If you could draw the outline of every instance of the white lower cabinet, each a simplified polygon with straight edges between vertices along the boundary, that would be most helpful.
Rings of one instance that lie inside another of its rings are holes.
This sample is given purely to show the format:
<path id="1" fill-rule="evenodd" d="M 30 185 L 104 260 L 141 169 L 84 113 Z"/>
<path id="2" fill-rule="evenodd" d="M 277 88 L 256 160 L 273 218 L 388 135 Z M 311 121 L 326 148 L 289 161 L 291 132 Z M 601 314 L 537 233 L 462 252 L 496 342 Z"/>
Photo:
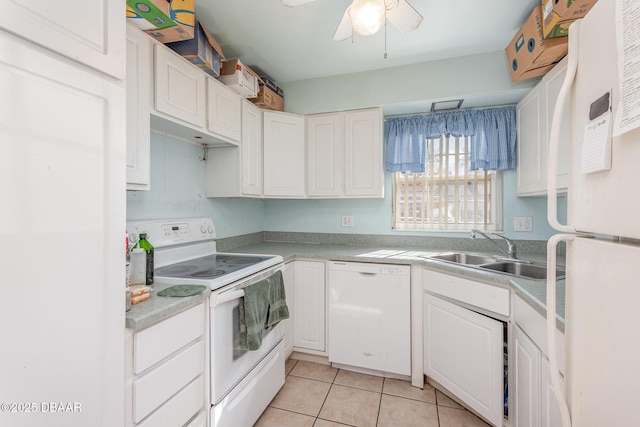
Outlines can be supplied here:
<path id="1" fill-rule="evenodd" d="M 326 306 L 325 263 L 318 261 L 295 261 L 294 282 L 294 349 L 298 350 L 325 353 L 325 316 Z"/>
<path id="2" fill-rule="evenodd" d="M 182 426 L 191 422 L 193 426 L 202 425 L 206 422 L 207 397 L 206 358 L 205 327 L 206 317 L 205 304 L 203 303 L 140 331 L 127 330 L 126 351 L 127 378 L 126 397 L 126 426 L 164 426 L 169 427 Z M 198 425 L 198 418 L 203 421 Z"/>
<path id="3" fill-rule="evenodd" d="M 424 373 L 453 394 L 495 426 L 501 426 L 503 421 L 504 383 L 503 379 L 504 367 L 503 357 L 504 339 L 504 323 L 489 317 L 459 306 L 424 291 L 423 295 Z"/>
<path id="4" fill-rule="evenodd" d="M 550 369 L 546 351 L 547 346 L 546 339 L 545 319 L 520 298 L 515 298 L 514 311 L 514 316 L 516 320 L 512 350 L 513 354 L 511 361 L 513 365 L 512 372 L 513 379 L 512 384 L 513 390 L 512 405 L 513 423 L 514 427 L 562 427 L 561 415 L 552 386 Z M 562 348 L 564 336 L 558 331 L 556 337 L 557 347 L 559 351 L 559 362 L 561 373 L 563 370 L 563 355 Z M 565 383 L 561 382 L 563 388 Z"/>
<path id="5" fill-rule="evenodd" d="M 468 279 L 423 268 L 422 275 L 423 366 L 424 374 L 442 386 L 493 425 L 501 426 L 503 422 L 504 404 L 504 360 L 505 322 L 499 319 L 508 319 L 510 312 L 510 290 L 504 287 Z"/>

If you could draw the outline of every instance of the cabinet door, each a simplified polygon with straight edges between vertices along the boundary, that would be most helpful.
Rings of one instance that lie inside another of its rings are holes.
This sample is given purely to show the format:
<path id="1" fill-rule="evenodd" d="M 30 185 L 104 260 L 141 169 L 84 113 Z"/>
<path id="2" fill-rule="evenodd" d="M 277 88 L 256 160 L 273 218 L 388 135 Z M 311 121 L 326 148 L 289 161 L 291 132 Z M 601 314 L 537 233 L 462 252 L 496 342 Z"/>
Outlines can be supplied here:
<path id="1" fill-rule="evenodd" d="M 305 133 L 304 116 L 270 111 L 265 111 L 263 114 L 264 126 L 263 144 L 264 154 L 264 196 L 305 197 Z"/>
<path id="2" fill-rule="evenodd" d="M 324 352 L 325 348 L 325 262 L 295 261 L 294 296 L 294 346 L 298 348 Z"/>
<path id="3" fill-rule="evenodd" d="M 283 275 L 286 297 L 286 301 L 289 311 L 289 318 L 283 321 L 285 333 L 284 338 L 284 353 L 286 358 L 292 352 L 294 343 L 294 322 L 295 324 L 294 316 L 295 308 L 294 310 L 295 288 L 295 261 L 285 264 L 283 271 Z"/>
<path id="4" fill-rule="evenodd" d="M 243 100 L 242 105 L 242 142 L 241 146 L 242 192 L 244 195 L 261 196 L 263 191 L 263 148 L 262 125 L 262 114 L 261 109 L 249 101 Z"/>
<path id="5" fill-rule="evenodd" d="M 307 121 L 307 159 L 308 195 L 312 197 L 334 197 L 341 196 L 344 192 L 343 186 L 344 178 L 344 114 L 331 114 L 327 115 L 308 116 Z"/>
<path id="6" fill-rule="evenodd" d="M 567 58 L 556 65 L 542 80 L 545 93 L 545 105 L 544 109 L 546 116 L 545 115 L 547 146 L 550 135 L 553 115 L 555 110 L 555 105 L 566 74 L 567 66 Z M 568 186 L 569 174 L 569 143 L 570 139 L 569 122 L 569 102 L 566 102 L 560 132 L 560 139 L 561 143 L 559 147 L 558 158 L 558 176 L 557 186 L 558 190 L 566 191 Z M 546 173 L 546 163 L 544 163 L 545 169 Z"/>
<path id="7" fill-rule="evenodd" d="M 558 427 L 562 426 L 562 418 L 560 408 L 556 400 L 551 381 L 549 362 L 544 356 L 541 360 L 540 379 L 541 394 L 540 403 L 540 427 Z M 561 387 L 564 387 L 564 382 L 561 380 Z"/>
<path id="8" fill-rule="evenodd" d="M 150 137 L 151 69 L 152 48 L 149 36 L 131 25 L 127 25 L 126 49 L 127 59 L 126 71 L 127 133 L 127 152 L 126 156 L 127 172 L 127 190 L 150 190 Z"/>
<path id="9" fill-rule="evenodd" d="M 39 0 L 8 0 L 2 2 L 2 14 L 0 14 L 0 27 L 74 60 L 122 80 L 125 75 L 124 61 L 125 57 L 124 39 L 125 35 L 124 2 L 119 2 L 98 0 L 66 1 L 52 3 Z"/>
<path id="10" fill-rule="evenodd" d="M 155 42 L 154 46 L 155 54 L 155 108 L 159 111 L 204 129 L 206 113 L 206 74 L 185 60 L 163 45 Z"/>
<path id="11" fill-rule="evenodd" d="M 543 136 L 546 128 L 545 118 L 542 111 L 544 104 L 541 87 L 537 85 L 517 104 L 517 159 L 516 182 L 518 195 L 537 194 L 546 191 L 546 146 L 548 137 Z"/>
<path id="12" fill-rule="evenodd" d="M 539 349 L 519 327 L 514 327 L 515 334 L 512 360 L 515 366 L 513 370 L 515 388 L 513 401 L 516 407 L 509 413 L 514 416 L 515 422 L 515 427 L 540 427 L 540 361 L 541 357 Z"/>
<path id="13" fill-rule="evenodd" d="M 497 427 L 501 426 L 503 418 L 503 323 L 499 321 L 455 305 L 425 292 L 423 296 L 424 373 L 443 386 Z"/>
<path id="14" fill-rule="evenodd" d="M 0 225 L 0 246 L 11 254 L 0 270 L 0 280 L 5 291 L 0 301 L 0 340 L 4 349 L 0 371 L 0 402 L 36 402 L 39 410 L 34 413 L 2 413 L 0 424 L 20 426 L 120 426 L 124 418 L 124 261 L 123 240 L 125 229 L 125 92 L 123 83 L 118 83 L 0 31 L 0 152 Z M 39 402 L 79 402 L 80 410 L 53 414 L 41 411 Z M 123 26 L 121 45 L 113 47 L 125 51 Z M 62 6 L 60 13 L 71 12 Z"/>
<path id="15" fill-rule="evenodd" d="M 383 197 L 384 175 L 383 169 L 382 154 L 383 145 L 382 140 L 383 133 L 382 128 L 382 109 L 377 109 L 345 112 L 345 187 L 344 191 L 346 196 L 361 197 Z"/>
<path id="16" fill-rule="evenodd" d="M 237 94 L 215 79 L 208 77 L 207 80 L 207 122 L 208 130 L 230 143 L 239 144 L 241 136 L 241 102 L 242 98 Z"/>

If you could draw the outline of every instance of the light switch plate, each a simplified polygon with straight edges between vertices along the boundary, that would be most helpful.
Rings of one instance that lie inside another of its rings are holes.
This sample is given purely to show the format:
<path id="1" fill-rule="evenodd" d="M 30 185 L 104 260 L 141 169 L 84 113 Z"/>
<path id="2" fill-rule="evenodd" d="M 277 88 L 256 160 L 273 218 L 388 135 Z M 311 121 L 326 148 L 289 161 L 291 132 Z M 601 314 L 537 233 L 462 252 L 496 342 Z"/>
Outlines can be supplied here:
<path id="1" fill-rule="evenodd" d="M 532 217 L 528 216 L 524 217 L 514 217 L 514 231 L 519 232 L 531 232 L 532 230 Z"/>

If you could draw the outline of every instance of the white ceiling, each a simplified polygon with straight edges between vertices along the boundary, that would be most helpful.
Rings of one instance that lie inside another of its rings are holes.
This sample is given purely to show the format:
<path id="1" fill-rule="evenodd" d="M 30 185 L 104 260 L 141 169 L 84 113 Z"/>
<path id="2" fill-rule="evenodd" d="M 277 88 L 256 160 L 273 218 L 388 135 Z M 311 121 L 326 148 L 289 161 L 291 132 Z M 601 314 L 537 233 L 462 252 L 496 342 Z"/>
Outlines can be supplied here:
<path id="1" fill-rule="evenodd" d="M 388 58 L 384 59 L 384 31 L 368 37 L 355 35 L 353 42 L 349 39 L 339 42 L 331 40 L 344 12 L 352 0 L 319 0 L 293 8 L 282 6 L 280 0 L 196 0 L 196 16 L 220 43 L 227 58 L 239 58 L 248 65 L 266 74 L 279 84 L 312 78 L 360 72 L 370 70 L 503 50 L 539 0 L 408 0 L 425 19 L 417 30 L 409 33 L 400 33 L 391 26 L 387 26 L 387 46 Z"/>

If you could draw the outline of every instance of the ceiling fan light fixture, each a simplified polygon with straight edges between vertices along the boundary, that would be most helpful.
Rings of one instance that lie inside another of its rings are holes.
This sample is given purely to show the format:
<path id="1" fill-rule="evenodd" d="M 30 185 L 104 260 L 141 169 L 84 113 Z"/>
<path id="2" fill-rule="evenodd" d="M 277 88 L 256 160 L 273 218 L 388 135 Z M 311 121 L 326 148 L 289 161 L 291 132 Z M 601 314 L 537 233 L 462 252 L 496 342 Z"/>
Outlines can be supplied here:
<path id="1" fill-rule="evenodd" d="M 350 7 L 348 12 L 351 20 L 353 31 L 363 36 L 371 35 L 374 34 L 382 28 L 385 22 L 386 4 L 385 0 L 354 0 Z"/>

